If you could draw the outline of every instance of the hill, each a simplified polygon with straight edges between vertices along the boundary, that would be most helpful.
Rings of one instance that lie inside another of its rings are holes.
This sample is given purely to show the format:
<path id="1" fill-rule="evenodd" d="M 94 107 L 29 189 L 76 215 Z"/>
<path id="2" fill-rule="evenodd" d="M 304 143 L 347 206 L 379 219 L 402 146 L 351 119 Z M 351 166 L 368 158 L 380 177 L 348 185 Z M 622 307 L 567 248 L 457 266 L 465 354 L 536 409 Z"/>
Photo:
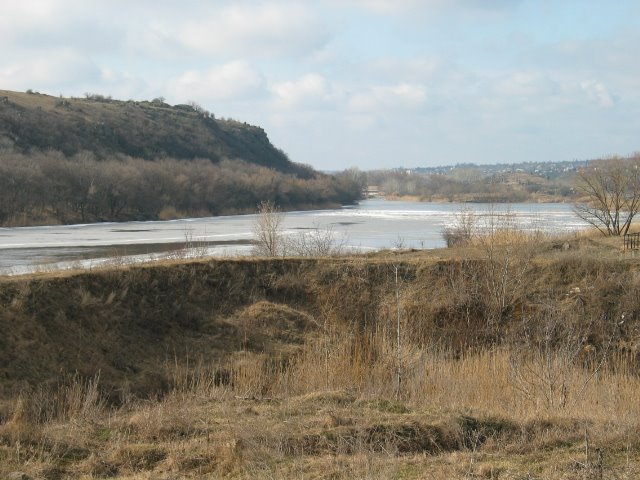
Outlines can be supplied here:
<path id="1" fill-rule="evenodd" d="M 271 201 L 284 210 L 334 207 L 343 204 L 351 204 L 360 198 L 362 186 L 358 178 L 348 174 L 330 176 L 289 160 L 285 154 L 272 145 L 263 129 L 233 120 L 221 120 L 195 104 L 170 106 L 159 99 L 151 101 L 120 101 L 98 95 L 89 95 L 85 98 L 61 98 L 35 93 L 19 93 L 0 90 L 0 226 L 16 226 L 82 222 L 166 219 L 254 212 L 260 201 Z"/>
<path id="2" fill-rule="evenodd" d="M 70 157 L 81 152 L 92 152 L 99 158 L 107 158 L 119 154 L 149 160 L 166 157 L 181 159 L 205 158 L 217 162 L 224 158 L 242 159 L 247 162 L 276 169 L 281 172 L 309 175 L 308 169 L 290 161 L 284 153 L 273 146 L 262 128 L 233 120 L 221 120 L 195 104 L 171 106 L 159 99 L 151 101 L 121 101 L 98 95 L 89 95 L 85 98 L 65 98 L 36 93 L 23 93 L 0 90 L 0 145 L 9 146 L 24 153 L 37 149 L 42 150 L 57 150 Z"/>

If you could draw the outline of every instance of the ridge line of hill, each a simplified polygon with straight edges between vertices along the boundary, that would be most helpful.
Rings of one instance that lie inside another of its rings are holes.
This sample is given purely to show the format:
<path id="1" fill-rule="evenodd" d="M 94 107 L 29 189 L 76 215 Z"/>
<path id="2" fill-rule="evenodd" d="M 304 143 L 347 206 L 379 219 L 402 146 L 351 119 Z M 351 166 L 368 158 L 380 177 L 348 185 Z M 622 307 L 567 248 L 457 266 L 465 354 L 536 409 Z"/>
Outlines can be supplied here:
<path id="1" fill-rule="evenodd" d="M 81 98 L 66 98 L 37 93 L 24 93 L 0 90 L 0 146 L 10 146 L 23 153 L 33 149 L 62 151 L 68 157 L 87 150 L 102 158 L 118 154 L 149 160 L 165 157 L 184 159 L 206 158 L 215 162 L 225 158 L 240 158 L 250 163 L 269 167 L 285 173 L 308 175 L 308 168 L 291 162 L 286 154 L 272 145 L 264 129 L 235 120 L 221 119 L 194 103 L 171 106 L 161 98 L 149 101 L 119 100 L 94 94 Z"/>

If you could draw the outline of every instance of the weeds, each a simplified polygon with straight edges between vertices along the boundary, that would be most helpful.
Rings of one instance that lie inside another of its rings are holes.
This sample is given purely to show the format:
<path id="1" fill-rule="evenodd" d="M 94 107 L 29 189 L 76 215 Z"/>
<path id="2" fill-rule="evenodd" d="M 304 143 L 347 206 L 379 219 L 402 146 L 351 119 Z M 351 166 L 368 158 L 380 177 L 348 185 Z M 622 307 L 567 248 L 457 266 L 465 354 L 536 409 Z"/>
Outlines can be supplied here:
<path id="1" fill-rule="evenodd" d="M 511 380 L 512 351 L 482 351 L 456 358 L 447 351 L 422 354 L 416 369 L 404 378 L 404 404 L 389 399 L 395 396 L 393 363 L 386 362 L 382 354 L 377 362 L 363 362 L 348 339 L 337 339 L 331 360 L 337 368 L 330 370 L 330 391 L 325 391 L 325 375 L 318 376 L 317 358 L 324 348 L 321 343 L 309 343 L 295 363 L 277 366 L 266 356 L 239 357 L 229 366 L 232 382 L 224 385 L 215 382 L 217 367 L 199 366 L 188 371 L 177 368 L 175 389 L 163 398 L 149 402 L 134 402 L 112 410 L 94 400 L 92 384 L 80 381 L 68 387 L 57 417 L 26 424 L 25 403 L 17 404 L 12 419 L 0 428 L 0 441 L 10 449 L 9 465 L 28 469 L 37 464 L 60 465 L 68 475 L 81 474 L 124 476 L 147 472 L 248 477 L 259 472 L 285 478 L 292 467 L 312 472 L 330 458 L 342 465 L 334 471 L 338 478 L 349 478 L 350 472 L 380 464 L 388 473 L 406 468 L 419 458 L 447 458 L 459 465 L 458 475 L 472 477 L 482 470 L 526 474 L 527 464 L 507 463 L 508 452 L 534 452 L 541 448 L 550 449 L 554 456 L 572 444 L 585 445 L 582 424 L 590 424 L 585 457 L 569 463 L 594 479 L 613 467 L 601 458 L 613 458 L 615 441 L 640 446 L 640 440 L 616 420 L 635 415 L 634 399 L 640 394 L 639 380 L 602 369 L 599 376 L 588 385 L 582 398 L 574 405 L 568 402 L 562 413 L 574 423 L 557 418 L 556 406 L 543 401 L 533 406 L 522 403 L 520 393 Z M 565 380 L 572 386 L 582 384 L 585 375 L 580 368 L 570 367 Z M 615 464 L 615 468 L 630 471 L 637 466 L 637 457 L 627 449 L 625 462 Z M 542 467 L 549 478 L 562 478 L 550 472 L 560 472 L 551 457 Z M 486 463 L 487 454 L 503 459 L 500 467 Z M 379 334 L 376 347 L 386 351 L 388 342 Z M 449 478 L 445 466 L 435 468 L 439 478 Z M 11 429 L 22 424 L 20 435 Z M 74 430 L 72 437 L 62 432 Z"/>
<path id="2" fill-rule="evenodd" d="M 29 359 L 44 368 L 47 359 L 65 358 L 67 344 L 77 357 L 84 358 L 87 339 L 94 364 L 102 366 L 101 376 L 76 374 L 56 386 L 31 387 L 0 408 L 0 478 L 18 470 L 37 478 L 45 470 L 58 469 L 58 477 L 193 478 L 328 478 L 423 478 L 427 470 L 433 478 L 635 478 L 640 470 L 637 402 L 640 392 L 634 341 L 637 330 L 636 270 L 629 264 L 603 256 L 595 260 L 569 250 L 537 257 L 540 248 L 508 250 L 508 269 L 496 268 L 496 275 L 507 275 L 506 286 L 519 285 L 498 309 L 490 295 L 486 253 L 479 245 L 464 258 L 411 262 L 398 255 L 389 260 L 298 259 L 196 263 L 95 272 L 55 279 L 8 282 L 0 285 L 0 320 L 13 341 L 25 337 L 24 325 L 42 347 L 29 350 Z M 10 379 L 16 365 L 27 365 L 23 350 L 11 350 L 16 363 L 0 362 L 2 373 Z M 504 265 L 504 245 L 497 241 L 492 247 L 496 265 Z M 122 364 L 120 373 L 130 387 L 120 386 L 113 364 Z M 0 337 L 1 353 L 12 344 Z M 56 339 L 52 354 L 44 338 Z M 156 361 L 155 369 L 133 371 Z M 60 325 L 75 333 L 61 337 Z M 114 356 L 99 357 L 103 348 Z M 489 318 L 499 318 L 488 331 Z"/>

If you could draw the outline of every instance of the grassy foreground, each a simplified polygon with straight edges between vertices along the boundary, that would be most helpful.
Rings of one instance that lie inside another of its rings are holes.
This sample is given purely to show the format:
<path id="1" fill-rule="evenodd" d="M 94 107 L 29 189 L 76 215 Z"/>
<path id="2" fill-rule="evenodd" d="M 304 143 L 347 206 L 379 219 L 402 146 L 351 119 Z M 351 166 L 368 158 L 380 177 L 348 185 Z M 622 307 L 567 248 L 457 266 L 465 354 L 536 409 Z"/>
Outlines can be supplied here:
<path id="1" fill-rule="evenodd" d="M 190 478 L 535 479 L 631 479 L 640 477 L 640 380 L 638 373 L 640 314 L 638 259 L 621 252 L 616 242 L 577 237 L 560 241 L 504 241 L 442 251 L 394 253 L 365 258 L 207 261 L 0 280 L 0 426 L 0 478 L 99 478 L 164 479 Z"/>

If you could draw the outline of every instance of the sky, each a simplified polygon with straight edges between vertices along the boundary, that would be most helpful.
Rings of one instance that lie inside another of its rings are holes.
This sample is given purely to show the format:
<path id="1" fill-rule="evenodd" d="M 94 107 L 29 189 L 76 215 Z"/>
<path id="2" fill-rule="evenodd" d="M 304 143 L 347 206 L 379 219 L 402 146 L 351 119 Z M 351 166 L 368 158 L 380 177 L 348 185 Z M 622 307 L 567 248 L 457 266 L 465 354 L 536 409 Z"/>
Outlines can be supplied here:
<path id="1" fill-rule="evenodd" d="M 490 163 L 560 161 L 630 154 L 640 149 L 640 2 L 633 0 L 337 0 L 289 1 L 101 0 L 0 0 L 0 89 L 23 91 L 29 89 L 53 95 L 74 96 L 96 93 L 122 100 L 164 98 L 171 104 L 195 102 L 219 117 L 232 118 L 263 127 L 274 145 L 287 153 L 292 160 L 325 170 L 420 167 L 468 163 Z"/>

